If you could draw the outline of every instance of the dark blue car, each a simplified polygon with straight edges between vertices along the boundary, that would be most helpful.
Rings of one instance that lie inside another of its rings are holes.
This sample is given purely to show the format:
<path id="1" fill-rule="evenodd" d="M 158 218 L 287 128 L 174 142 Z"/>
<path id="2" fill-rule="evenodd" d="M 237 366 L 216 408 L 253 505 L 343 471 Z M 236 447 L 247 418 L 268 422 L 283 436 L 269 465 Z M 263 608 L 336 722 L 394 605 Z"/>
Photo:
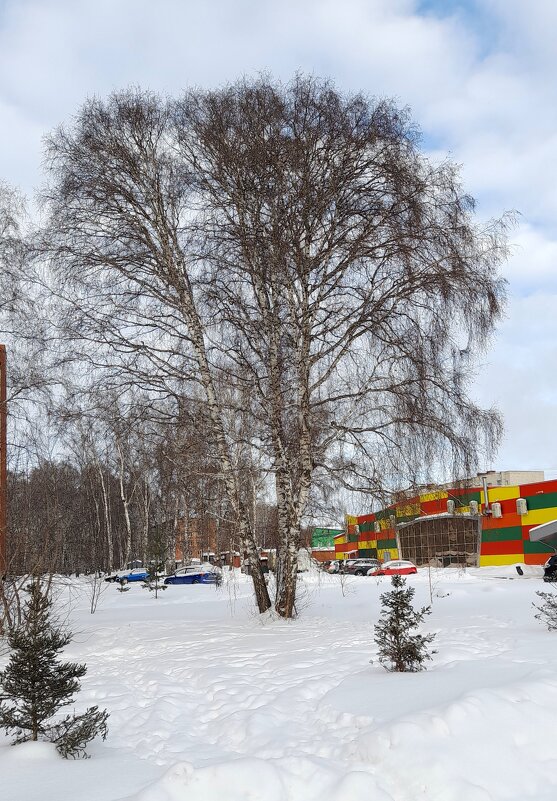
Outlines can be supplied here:
<path id="1" fill-rule="evenodd" d="M 168 576 L 163 582 L 168 585 L 179 584 L 214 584 L 219 585 L 222 580 L 220 569 L 210 564 L 192 565 L 176 570 L 172 576 Z"/>
<path id="2" fill-rule="evenodd" d="M 124 569 L 119 571 L 107 577 L 104 581 L 113 582 L 118 582 L 122 584 L 125 584 L 129 582 L 140 581 L 145 581 L 149 575 L 147 569 L 140 567 L 142 568 Z"/>

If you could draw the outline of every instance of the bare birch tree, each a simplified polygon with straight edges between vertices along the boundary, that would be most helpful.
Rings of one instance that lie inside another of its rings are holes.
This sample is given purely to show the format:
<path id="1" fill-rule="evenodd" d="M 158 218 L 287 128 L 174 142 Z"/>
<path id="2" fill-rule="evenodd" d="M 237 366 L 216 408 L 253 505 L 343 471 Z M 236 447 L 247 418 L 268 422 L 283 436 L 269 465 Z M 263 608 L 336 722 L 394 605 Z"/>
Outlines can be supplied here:
<path id="1" fill-rule="evenodd" d="M 489 448 L 501 429 L 498 414 L 478 408 L 468 396 L 474 365 L 501 313 L 505 289 L 496 271 L 505 254 L 505 222 L 477 223 L 472 199 L 463 192 L 454 163 L 431 164 L 419 149 L 419 136 L 407 111 L 359 95 L 343 96 L 327 82 L 297 76 L 287 87 L 263 78 L 212 92 L 193 91 L 174 103 L 138 91 L 87 102 L 72 125 L 55 132 L 48 144 L 50 186 L 45 196 L 50 222 L 41 250 L 55 263 L 68 336 L 89 343 L 89 364 L 113 368 L 113 381 L 178 398 L 201 393 L 224 488 L 250 562 L 259 610 L 268 608 L 270 601 L 260 568 L 250 511 L 255 505 L 240 474 L 248 454 L 257 449 L 274 480 L 280 541 L 276 609 L 285 618 L 295 614 L 297 558 L 302 522 L 312 492 L 322 479 L 377 496 L 398 485 L 427 479 L 438 463 L 451 475 L 471 470 L 482 442 Z"/>
<path id="2" fill-rule="evenodd" d="M 431 164 L 420 151 L 418 134 L 407 111 L 357 95 L 344 97 L 327 82 L 297 76 L 287 87 L 263 78 L 212 92 L 190 92 L 175 106 L 175 136 L 184 163 L 190 167 L 204 213 L 199 230 L 206 265 L 206 297 L 215 318 L 221 322 L 221 370 L 251 391 L 275 483 L 281 545 L 276 610 L 287 618 L 295 613 L 296 572 L 301 523 L 312 487 L 321 474 L 329 473 L 346 486 L 377 494 L 397 482 L 427 478 L 440 459 L 451 473 L 471 469 L 481 442 L 491 443 L 501 428 L 497 414 L 477 408 L 467 393 L 474 363 L 500 315 L 505 290 L 496 270 L 505 253 L 505 221 L 481 225 L 474 220 L 474 201 L 461 190 L 457 169 L 453 163 Z"/>
<path id="3" fill-rule="evenodd" d="M 263 612 L 270 604 L 247 507 L 234 470 L 229 436 L 226 430 L 210 358 L 210 325 L 198 297 L 195 255 L 190 248 L 190 219 L 196 203 L 189 167 L 175 158 L 169 123 L 169 103 L 141 91 L 113 95 L 107 102 L 92 100 L 84 105 L 73 125 L 58 130 L 50 138 L 47 152 L 50 186 L 44 195 L 49 217 L 48 228 L 39 249 L 42 256 L 50 256 L 58 278 L 58 295 L 65 304 L 65 325 L 69 337 L 91 343 L 90 362 L 98 364 L 107 353 L 117 366 L 120 379 L 162 394 L 176 393 L 176 384 L 192 383 L 201 389 L 226 493 L 238 525 L 240 543 L 249 561 L 258 609 Z"/>

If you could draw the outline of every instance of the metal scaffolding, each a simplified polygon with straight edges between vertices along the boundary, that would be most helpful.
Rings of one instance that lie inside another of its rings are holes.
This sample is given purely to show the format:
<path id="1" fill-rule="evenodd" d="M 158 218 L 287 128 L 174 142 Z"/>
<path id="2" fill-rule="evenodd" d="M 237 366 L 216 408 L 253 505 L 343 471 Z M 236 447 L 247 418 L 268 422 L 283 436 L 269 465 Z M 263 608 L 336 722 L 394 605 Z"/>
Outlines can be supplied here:
<path id="1" fill-rule="evenodd" d="M 462 566 L 478 566 L 481 540 L 481 521 L 480 516 L 460 515 L 439 515 L 419 518 L 397 526 L 397 541 L 400 558 L 407 559 L 419 566 L 429 565 L 433 567 Z"/>

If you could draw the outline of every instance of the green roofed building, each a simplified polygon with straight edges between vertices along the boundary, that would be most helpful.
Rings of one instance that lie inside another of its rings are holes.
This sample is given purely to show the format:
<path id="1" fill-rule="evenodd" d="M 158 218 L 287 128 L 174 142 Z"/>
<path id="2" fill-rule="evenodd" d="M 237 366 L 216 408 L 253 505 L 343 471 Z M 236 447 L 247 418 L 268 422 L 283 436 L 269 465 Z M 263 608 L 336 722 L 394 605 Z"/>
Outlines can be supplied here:
<path id="1" fill-rule="evenodd" d="M 334 537 L 343 533 L 343 529 L 325 528 L 317 527 L 313 529 L 311 540 L 311 547 L 317 549 L 321 548 L 334 547 Z"/>

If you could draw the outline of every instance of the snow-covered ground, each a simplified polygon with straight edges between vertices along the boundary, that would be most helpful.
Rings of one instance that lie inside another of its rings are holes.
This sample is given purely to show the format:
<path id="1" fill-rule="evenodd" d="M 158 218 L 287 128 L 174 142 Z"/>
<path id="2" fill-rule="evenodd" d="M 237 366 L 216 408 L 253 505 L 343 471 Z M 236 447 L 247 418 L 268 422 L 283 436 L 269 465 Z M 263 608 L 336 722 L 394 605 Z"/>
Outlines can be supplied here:
<path id="1" fill-rule="evenodd" d="M 237 575 L 222 586 L 172 586 L 156 600 L 139 585 L 124 594 L 107 584 L 95 615 L 89 613 L 86 579 L 74 580 L 61 591 L 61 598 L 71 597 L 69 620 L 76 635 L 66 656 L 89 665 L 77 709 L 95 703 L 110 710 L 108 739 L 89 744 L 90 760 L 65 762 L 48 743 L 10 747 L 0 734 L 0 796 L 3 801 L 117 801 L 417 801 L 554 800 L 557 790 L 557 632 L 548 632 L 534 617 L 535 590 L 546 589 L 536 569 L 520 579 L 512 568 L 467 571 L 446 570 L 433 573 L 433 607 L 426 628 L 437 633 L 435 655 L 426 673 L 390 674 L 374 661 L 373 625 L 379 614 L 379 594 L 389 588 L 390 580 L 306 574 L 302 580 L 301 612 L 291 623 L 253 613 L 249 581 Z M 430 591 L 427 571 L 408 578 L 416 588 L 416 605 L 429 603 Z"/>

